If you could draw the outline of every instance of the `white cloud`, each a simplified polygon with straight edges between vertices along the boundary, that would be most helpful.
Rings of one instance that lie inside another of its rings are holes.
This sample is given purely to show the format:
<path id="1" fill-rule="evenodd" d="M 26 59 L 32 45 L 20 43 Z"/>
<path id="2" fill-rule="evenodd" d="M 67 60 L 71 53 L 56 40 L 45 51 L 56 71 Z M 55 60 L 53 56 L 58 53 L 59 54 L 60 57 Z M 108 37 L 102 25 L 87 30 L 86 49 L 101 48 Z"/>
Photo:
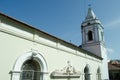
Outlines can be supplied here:
<path id="1" fill-rule="evenodd" d="M 115 27 L 120 25 L 120 18 L 117 18 L 119 19 L 113 20 L 111 21 L 106 24 L 105 23 L 105 27 Z"/>
<path id="2" fill-rule="evenodd" d="M 115 52 L 114 49 L 110 48 L 107 48 L 107 53 L 114 53 Z"/>

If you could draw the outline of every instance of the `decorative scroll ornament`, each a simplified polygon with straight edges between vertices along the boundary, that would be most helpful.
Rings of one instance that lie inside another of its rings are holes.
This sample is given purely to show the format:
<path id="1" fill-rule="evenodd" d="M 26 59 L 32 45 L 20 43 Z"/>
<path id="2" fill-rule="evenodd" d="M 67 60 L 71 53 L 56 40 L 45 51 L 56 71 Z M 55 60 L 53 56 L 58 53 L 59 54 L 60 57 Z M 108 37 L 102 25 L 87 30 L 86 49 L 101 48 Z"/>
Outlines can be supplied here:
<path id="1" fill-rule="evenodd" d="M 72 65 L 71 67 L 70 61 L 66 62 L 68 63 L 68 65 L 62 69 L 60 70 L 56 70 L 52 72 L 50 76 L 52 77 L 50 78 L 79 78 L 80 76 L 80 72 L 75 70 L 75 69 Z"/>

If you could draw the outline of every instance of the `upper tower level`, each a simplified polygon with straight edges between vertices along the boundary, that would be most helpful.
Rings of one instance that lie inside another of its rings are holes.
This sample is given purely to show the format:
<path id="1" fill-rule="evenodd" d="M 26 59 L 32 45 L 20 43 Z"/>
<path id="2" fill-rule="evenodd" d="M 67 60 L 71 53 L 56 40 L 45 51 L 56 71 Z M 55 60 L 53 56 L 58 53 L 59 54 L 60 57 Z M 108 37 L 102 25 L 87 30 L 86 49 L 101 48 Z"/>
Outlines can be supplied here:
<path id="1" fill-rule="evenodd" d="M 89 7 L 87 15 L 81 26 L 82 34 L 82 45 L 88 44 L 89 42 L 89 44 L 92 43 L 97 43 L 95 42 L 100 43 L 104 44 L 104 37 L 103 32 L 104 34 L 103 29 L 104 29 L 101 23 L 94 13 L 92 9 L 90 8 Z"/>
<path id="2" fill-rule="evenodd" d="M 101 53 L 100 46 L 104 46 L 104 34 L 103 29 L 104 29 L 100 21 L 96 16 L 91 8 L 88 8 L 88 12 L 85 18 L 85 19 L 81 25 L 82 39 L 82 48 L 96 54 L 96 55 L 101 56 Z"/>

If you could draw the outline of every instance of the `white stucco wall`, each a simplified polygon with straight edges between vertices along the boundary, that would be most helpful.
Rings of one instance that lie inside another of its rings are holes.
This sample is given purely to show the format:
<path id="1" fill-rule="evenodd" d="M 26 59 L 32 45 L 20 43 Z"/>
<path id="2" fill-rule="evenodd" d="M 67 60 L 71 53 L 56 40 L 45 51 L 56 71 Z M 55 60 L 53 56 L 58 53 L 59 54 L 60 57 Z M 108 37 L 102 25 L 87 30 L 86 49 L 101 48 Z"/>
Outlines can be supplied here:
<path id="1" fill-rule="evenodd" d="M 99 59 L 82 52 L 76 48 L 69 44 L 62 41 L 58 39 L 58 40 L 48 35 L 42 33 L 34 29 L 30 28 L 27 27 L 18 23 L 9 22 L 12 20 L 6 20 L 2 19 L 0 25 L 0 55 L 1 53 L 0 60 L 0 64 L 1 62 L 0 69 L 0 76 L 1 74 L 0 80 L 10 80 L 11 78 L 11 74 L 10 76 L 9 72 L 14 69 L 13 68 L 17 59 L 22 55 L 28 53 L 26 52 L 30 52 L 32 48 L 33 49 L 40 53 L 39 54 L 43 56 L 46 61 L 48 69 L 47 73 L 49 73 L 46 75 L 48 80 L 52 80 L 50 77 L 51 72 L 55 71 L 57 69 L 62 69 L 67 65 L 67 61 L 70 61 L 71 65 L 75 67 L 76 70 L 81 72 L 82 75 L 84 72 L 84 69 L 87 64 L 89 64 L 90 68 L 90 73 L 92 74 L 91 76 L 91 80 L 96 80 L 96 75 L 98 67 L 102 68 L 101 67 L 102 61 Z M 83 80 L 83 77 L 81 76 L 79 80 Z"/>

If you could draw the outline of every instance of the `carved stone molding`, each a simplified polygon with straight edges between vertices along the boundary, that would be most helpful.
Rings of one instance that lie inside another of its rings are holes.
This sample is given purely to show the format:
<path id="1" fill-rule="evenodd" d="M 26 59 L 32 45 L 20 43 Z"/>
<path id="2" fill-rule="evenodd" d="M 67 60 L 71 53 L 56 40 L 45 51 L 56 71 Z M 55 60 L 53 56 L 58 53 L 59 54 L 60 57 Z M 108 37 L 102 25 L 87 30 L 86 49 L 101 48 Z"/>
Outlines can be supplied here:
<path id="1" fill-rule="evenodd" d="M 72 66 L 71 65 L 69 60 L 67 63 L 67 67 L 66 65 L 64 68 L 60 70 L 56 70 L 51 73 L 50 77 L 53 78 L 59 79 L 60 78 L 79 78 L 81 73 L 79 72 L 81 71 L 76 71 L 76 69 Z"/>

